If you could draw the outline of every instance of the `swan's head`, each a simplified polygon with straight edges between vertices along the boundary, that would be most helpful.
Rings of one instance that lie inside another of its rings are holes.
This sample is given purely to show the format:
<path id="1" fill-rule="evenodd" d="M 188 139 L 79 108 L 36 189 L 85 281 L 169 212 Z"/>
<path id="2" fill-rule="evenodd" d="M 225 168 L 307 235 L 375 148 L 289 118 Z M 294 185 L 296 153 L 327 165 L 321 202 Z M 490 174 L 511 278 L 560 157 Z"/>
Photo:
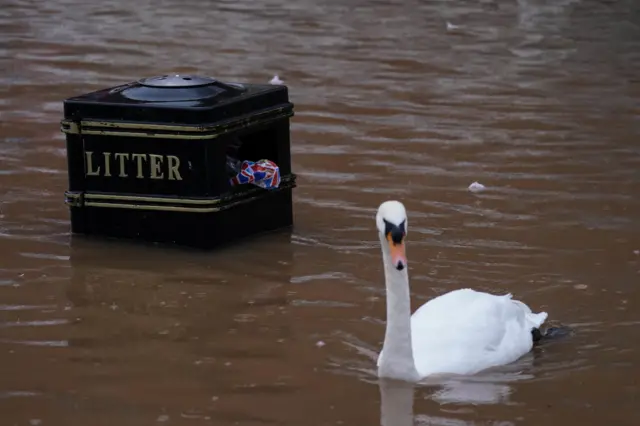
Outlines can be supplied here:
<path id="1" fill-rule="evenodd" d="M 397 201 L 386 201 L 379 206 L 376 218 L 376 224 L 381 237 L 383 248 L 388 250 L 393 267 L 400 271 L 406 268 L 407 262 L 404 243 L 407 232 L 407 217 L 405 208 L 403 204 Z"/>

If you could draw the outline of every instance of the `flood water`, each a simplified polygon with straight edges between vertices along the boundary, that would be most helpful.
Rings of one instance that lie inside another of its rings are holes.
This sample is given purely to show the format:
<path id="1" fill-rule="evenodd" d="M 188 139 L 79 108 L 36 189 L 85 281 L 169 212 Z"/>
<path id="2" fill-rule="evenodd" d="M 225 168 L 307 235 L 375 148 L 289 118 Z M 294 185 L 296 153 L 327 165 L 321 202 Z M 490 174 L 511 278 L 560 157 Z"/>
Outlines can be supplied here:
<path id="1" fill-rule="evenodd" d="M 0 19 L 0 416 L 2 425 L 393 425 L 640 425 L 640 63 L 640 4 L 634 0 L 283 1 L 111 0 L 95 3 L 75 0 L 1 0 Z M 73 238 L 63 194 L 67 187 L 65 144 L 59 129 L 63 98 L 167 72 L 206 74 L 227 81 L 266 82 L 276 73 L 288 86 L 297 112 L 292 122 L 293 168 L 300 178 L 295 194 L 295 228 L 211 253 Z M 549 311 L 551 322 L 571 326 L 573 335 L 541 346 L 515 364 L 473 376 L 406 387 L 380 388 L 374 362 L 384 336 L 385 302 L 380 250 L 373 217 L 376 207 L 387 198 L 403 200 L 409 212 L 408 252 L 414 308 L 441 293 L 466 286 L 494 293 L 510 292 L 536 310 Z M 487 188 L 476 195 L 466 189 L 475 180 Z"/>

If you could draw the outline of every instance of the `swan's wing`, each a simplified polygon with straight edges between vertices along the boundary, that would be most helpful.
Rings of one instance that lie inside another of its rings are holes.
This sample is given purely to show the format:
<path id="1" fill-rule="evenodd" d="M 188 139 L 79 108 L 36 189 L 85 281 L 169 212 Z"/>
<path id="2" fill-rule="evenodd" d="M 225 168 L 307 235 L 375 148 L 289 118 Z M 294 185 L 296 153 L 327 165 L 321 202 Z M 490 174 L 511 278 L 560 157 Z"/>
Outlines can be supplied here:
<path id="1" fill-rule="evenodd" d="M 495 365 L 511 362 L 530 350 L 532 343 L 531 329 L 539 326 L 546 319 L 547 313 L 534 314 L 524 303 L 512 300 L 511 295 L 497 296 L 468 289 L 463 289 L 451 292 L 427 302 L 416 311 L 412 317 L 412 340 L 416 365 L 419 372 L 442 371 L 465 374 Z"/>
<path id="2" fill-rule="evenodd" d="M 462 289 L 445 294 L 428 302 L 420 307 L 412 316 L 412 331 L 414 338 L 413 343 L 419 347 L 428 344 L 441 348 L 445 346 L 471 348 L 475 350 L 491 350 L 499 345 L 506 331 L 504 305 L 500 297 L 494 296 L 468 289 Z"/>

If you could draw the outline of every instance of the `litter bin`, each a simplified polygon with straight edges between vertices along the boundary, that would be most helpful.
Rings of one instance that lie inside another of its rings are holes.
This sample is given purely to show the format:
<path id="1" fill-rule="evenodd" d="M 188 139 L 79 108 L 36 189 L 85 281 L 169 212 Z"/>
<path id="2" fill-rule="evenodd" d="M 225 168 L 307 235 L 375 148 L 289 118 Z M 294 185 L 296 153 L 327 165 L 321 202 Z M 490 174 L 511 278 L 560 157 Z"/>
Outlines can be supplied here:
<path id="1" fill-rule="evenodd" d="M 65 203 L 70 207 L 72 233 L 176 244 L 207 249 L 252 235 L 291 226 L 293 222 L 292 195 L 296 177 L 291 170 L 290 147 L 290 118 L 293 114 L 293 104 L 289 102 L 287 86 L 223 83 L 213 78 L 191 75 L 166 75 L 150 78 L 66 99 L 61 129 L 66 135 L 69 187 L 65 194 Z"/>

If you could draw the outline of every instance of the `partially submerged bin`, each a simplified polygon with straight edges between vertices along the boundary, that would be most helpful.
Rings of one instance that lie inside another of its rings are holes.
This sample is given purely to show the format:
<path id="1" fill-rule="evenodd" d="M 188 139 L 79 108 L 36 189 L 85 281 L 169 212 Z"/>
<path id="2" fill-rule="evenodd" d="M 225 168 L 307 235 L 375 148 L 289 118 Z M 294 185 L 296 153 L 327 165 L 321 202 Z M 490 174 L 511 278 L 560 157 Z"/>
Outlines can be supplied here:
<path id="1" fill-rule="evenodd" d="M 73 233 L 171 243 L 202 248 L 210 248 L 248 236 L 293 225 L 292 190 L 295 186 L 295 175 L 291 172 L 289 118 L 294 114 L 286 86 L 223 83 L 212 78 L 186 75 L 166 76 L 145 79 L 64 100 L 62 130 L 66 135 L 69 187 L 65 194 L 65 202 L 70 208 Z M 233 186 L 228 165 L 230 158 L 254 162 L 263 159 L 271 160 L 279 169 L 279 186 L 267 190 L 251 184 Z"/>

